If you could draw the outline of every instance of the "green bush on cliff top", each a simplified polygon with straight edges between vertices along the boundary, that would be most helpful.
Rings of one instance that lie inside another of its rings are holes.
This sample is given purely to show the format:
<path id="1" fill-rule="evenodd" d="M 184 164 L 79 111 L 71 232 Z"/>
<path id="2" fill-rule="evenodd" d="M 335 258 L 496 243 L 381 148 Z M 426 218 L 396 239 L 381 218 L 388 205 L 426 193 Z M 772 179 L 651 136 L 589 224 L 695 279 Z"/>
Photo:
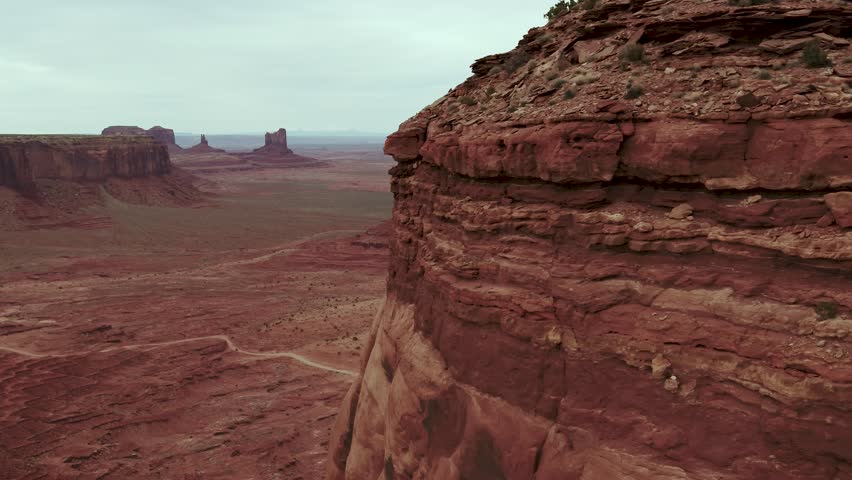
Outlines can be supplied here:
<path id="1" fill-rule="evenodd" d="M 561 0 L 552 6 L 544 16 L 549 21 L 556 19 L 574 8 L 579 6 L 586 10 L 591 10 L 597 7 L 598 0 Z"/>

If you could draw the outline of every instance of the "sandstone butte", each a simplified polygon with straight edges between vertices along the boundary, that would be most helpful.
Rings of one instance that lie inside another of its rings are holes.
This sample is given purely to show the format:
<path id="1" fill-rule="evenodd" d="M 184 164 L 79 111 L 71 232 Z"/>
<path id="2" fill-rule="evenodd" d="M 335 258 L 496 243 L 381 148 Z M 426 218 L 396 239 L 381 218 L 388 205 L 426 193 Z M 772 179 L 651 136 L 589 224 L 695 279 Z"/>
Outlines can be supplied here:
<path id="1" fill-rule="evenodd" d="M 290 149 L 288 148 L 287 135 L 286 129 L 280 128 L 274 132 L 267 132 L 265 135 L 265 143 L 263 147 L 258 148 L 253 151 L 255 153 L 269 153 L 281 155 L 289 155 L 295 153 Z"/>
<path id="2" fill-rule="evenodd" d="M 399 479 L 483 480 L 506 479 L 565 480 L 807 480 L 852 479 L 852 89 L 852 51 L 845 36 L 852 34 L 852 11 L 846 2 L 790 1 L 735 7 L 726 1 L 598 0 L 530 31 L 513 51 L 476 61 L 471 78 L 406 122 L 387 139 L 385 151 L 399 162 L 391 171 L 395 200 L 387 299 L 375 322 L 360 374 L 346 398 L 331 436 L 328 480 Z M 813 40 L 835 65 L 809 68 L 803 63 L 803 47 Z"/>
<path id="3" fill-rule="evenodd" d="M 171 164 L 167 147 L 150 136 L 40 135 L 0 135 L 0 185 L 23 191 L 32 189 L 38 180 L 63 180 L 76 182 L 101 181 L 111 178 L 136 178 L 163 175 L 171 173 Z"/>
<path id="4" fill-rule="evenodd" d="M 167 146 L 170 153 L 177 153 L 183 149 L 176 144 L 175 134 L 173 130 L 159 126 L 155 126 L 147 130 L 141 128 L 137 126 L 112 126 L 102 130 L 102 135 L 106 136 L 125 135 L 147 135 L 153 137 L 159 142 Z"/>
<path id="5" fill-rule="evenodd" d="M 287 132 L 285 128 L 280 128 L 274 132 L 266 132 L 264 146 L 255 149 L 251 152 L 238 154 L 240 158 L 249 162 L 258 167 L 323 167 L 328 165 L 328 163 L 314 158 L 301 156 L 288 147 Z"/>
<path id="6" fill-rule="evenodd" d="M 185 153 L 226 153 L 226 150 L 210 147 L 206 137 L 203 133 L 200 137 L 199 143 L 191 147 L 184 150 Z"/>

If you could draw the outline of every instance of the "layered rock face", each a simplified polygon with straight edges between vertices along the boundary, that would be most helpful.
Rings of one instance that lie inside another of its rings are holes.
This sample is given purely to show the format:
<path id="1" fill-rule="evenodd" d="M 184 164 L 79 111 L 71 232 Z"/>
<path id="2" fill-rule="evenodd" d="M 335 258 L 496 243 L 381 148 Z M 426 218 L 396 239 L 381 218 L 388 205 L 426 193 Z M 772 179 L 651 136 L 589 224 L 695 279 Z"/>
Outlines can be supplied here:
<path id="1" fill-rule="evenodd" d="M 159 142 L 167 146 L 170 152 L 174 153 L 183 149 L 176 144 L 174 131 L 160 126 L 155 126 L 150 129 L 146 130 L 136 126 L 112 126 L 102 130 L 102 135 L 106 136 L 127 135 L 147 135 L 153 137 Z"/>
<path id="2" fill-rule="evenodd" d="M 0 184 L 16 188 L 27 188 L 39 180 L 100 181 L 111 177 L 134 178 L 168 174 L 171 169 L 168 151 L 165 146 L 146 136 L 0 136 Z"/>
<path id="3" fill-rule="evenodd" d="M 399 164 L 392 170 L 395 202 L 387 301 L 376 319 L 361 374 L 345 400 L 332 435 L 328 479 L 587 480 L 652 479 L 852 479 L 852 117 L 852 96 L 842 67 L 852 10 L 834 3 L 792 2 L 742 7 L 719 1 L 701 3 L 598 1 L 531 31 L 514 51 L 477 61 L 473 77 L 403 125 L 385 144 Z M 808 65 L 802 54 L 803 44 L 814 41 L 838 68 Z"/>

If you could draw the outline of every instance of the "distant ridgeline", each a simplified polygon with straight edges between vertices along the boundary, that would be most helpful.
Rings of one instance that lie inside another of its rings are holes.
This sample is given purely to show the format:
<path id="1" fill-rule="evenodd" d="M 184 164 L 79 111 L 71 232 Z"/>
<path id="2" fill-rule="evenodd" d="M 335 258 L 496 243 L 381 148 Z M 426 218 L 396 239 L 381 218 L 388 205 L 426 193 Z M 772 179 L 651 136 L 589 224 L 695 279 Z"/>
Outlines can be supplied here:
<path id="1" fill-rule="evenodd" d="M 107 136 L 129 136 L 146 135 L 152 137 L 159 142 L 167 146 L 170 153 L 175 153 L 183 149 L 176 144 L 175 135 L 174 131 L 160 126 L 155 126 L 147 130 L 137 126 L 111 126 L 106 128 L 102 131 L 102 135 Z"/>

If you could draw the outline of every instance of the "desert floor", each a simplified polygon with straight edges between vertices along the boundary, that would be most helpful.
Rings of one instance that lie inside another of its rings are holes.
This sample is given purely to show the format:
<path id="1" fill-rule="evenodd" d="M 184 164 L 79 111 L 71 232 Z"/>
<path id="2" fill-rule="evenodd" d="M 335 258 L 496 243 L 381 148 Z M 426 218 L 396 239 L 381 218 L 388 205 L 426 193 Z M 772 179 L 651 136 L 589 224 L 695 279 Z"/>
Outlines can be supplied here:
<path id="1" fill-rule="evenodd" d="M 353 378 L 372 318 L 383 300 L 387 259 L 386 228 L 375 226 L 389 219 L 392 201 L 386 172 L 393 164 L 381 155 L 381 144 L 293 147 L 298 153 L 330 162 L 327 168 L 243 170 L 209 168 L 190 169 L 207 195 L 205 202 L 190 208 L 147 207 L 110 200 L 88 212 L 98 220 L 82 226 L 0 232 L 0 478 L 14 479 L 317 479 L 324 472 L 328 435 L 338 407 Z M 173 158 L 177 166 L 192 160 L 178 155 Z"/>

